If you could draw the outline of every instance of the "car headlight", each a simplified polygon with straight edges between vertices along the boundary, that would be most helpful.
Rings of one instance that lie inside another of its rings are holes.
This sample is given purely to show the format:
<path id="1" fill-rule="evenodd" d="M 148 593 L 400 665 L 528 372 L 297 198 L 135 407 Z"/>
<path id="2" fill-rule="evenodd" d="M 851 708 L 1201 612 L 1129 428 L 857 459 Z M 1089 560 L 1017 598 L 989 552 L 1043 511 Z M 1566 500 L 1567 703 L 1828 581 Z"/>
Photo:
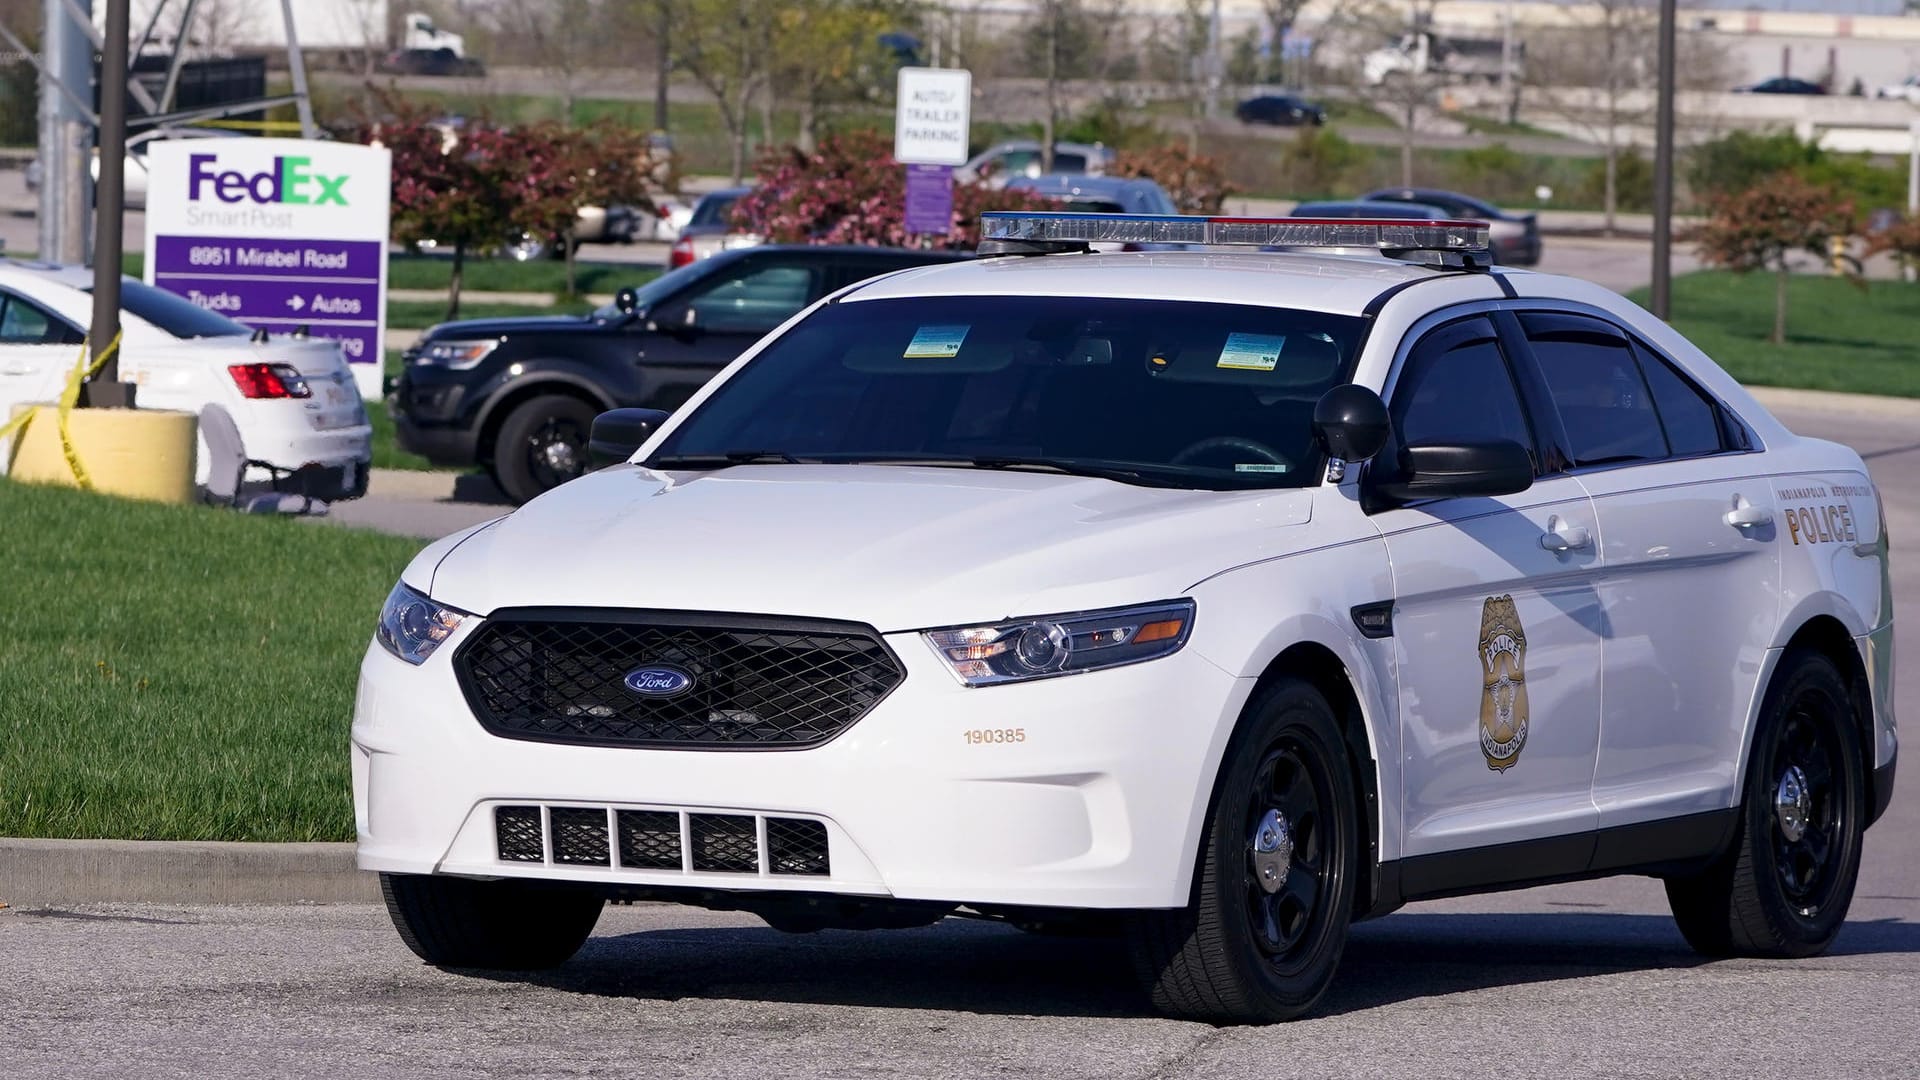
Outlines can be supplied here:
<path id="1" fill-rule="evenodd" d="M 464 370 L 474 368 L 502 343 L 498 339 L 488 340 L 449 340 L 428 342 L 417 355 L 416 363 L 443 367 L 453 370 Z"/>
<path id="2" fill-rule="evenodd" d="M 1087 672 L 1160 658 L 1178 651 L 1188 640 L 1196 607 L 1190 599 L 1135 607 L 1032 619 L 999 624 L 928 631 L 923 636 L 966 686 L 979 686 Z"/>
<path id="3" fill-rule="evenodd" d="M 376 631 L 376 640 L 393 655 L 413 665 L 420 665 L 459 627 L 466 613 L 437 604 L 424 595 L 400 582 L 389 594 L 381 611 Z"/>

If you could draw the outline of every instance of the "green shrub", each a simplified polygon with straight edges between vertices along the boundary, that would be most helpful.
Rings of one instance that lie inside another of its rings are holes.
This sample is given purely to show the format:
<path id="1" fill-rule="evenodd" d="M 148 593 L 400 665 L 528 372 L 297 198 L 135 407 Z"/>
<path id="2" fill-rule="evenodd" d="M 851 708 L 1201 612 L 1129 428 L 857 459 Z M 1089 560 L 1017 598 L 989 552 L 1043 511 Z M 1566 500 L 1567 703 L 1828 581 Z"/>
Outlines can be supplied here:
<path id="1" fill-rule="evenodd" d="M 1823 155 L 1816 145 L 1801 142 L 1792 132 L 1759 133 L 1736 131 L 1696 146 L 1691 153 L 1686 179 L 1694 195 L 1703 200 L 1711 196 L 1746 190 L 1762 179 L 1782 171 L 1797 170 L 1813 164 Z"/>
<path id="2" fill-rule="evenodd" d="M 1472 193 L 1496 203 L 1504 203 L 1528 199 L 1541 178 L 1536 168 L 1537 159 L 1518 153 L 1501 141 L 1486 146 L 1462 151 L 1450 164 L 1448 171 L 1449 186 Z"/>
<path id="3" fill-rule="evenodd" d="M 1616 163 L 1616 210 L 1624 212 L 1650 212 L 1652 208 L 1652 165 L 1635 146 L 1621 147 Z M 1594 159 L 1587 167 L 1577 189 L 1572 193 L 1581 205 L 1605 208 L 1605 160 Z"/>

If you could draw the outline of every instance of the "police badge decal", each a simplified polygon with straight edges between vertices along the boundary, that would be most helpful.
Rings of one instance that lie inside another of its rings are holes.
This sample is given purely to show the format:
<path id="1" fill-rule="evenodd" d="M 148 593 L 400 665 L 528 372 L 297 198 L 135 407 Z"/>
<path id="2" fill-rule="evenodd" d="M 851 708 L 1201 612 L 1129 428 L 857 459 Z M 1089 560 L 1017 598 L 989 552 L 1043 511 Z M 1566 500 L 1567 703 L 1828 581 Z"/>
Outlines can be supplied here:
<path id="1" fill-rule="evenodd" d="M 1478 652 L 1483 671 L 1483 694 L 1480 715 L 1480 743 L 1489 768 L 1500 773 L 1515 764 L 1525 744 L 1529 728 L 1529 709 L 1525 678 L 1526 637 L 1511 595 L 1488 597 L 1483 606 Z"/>

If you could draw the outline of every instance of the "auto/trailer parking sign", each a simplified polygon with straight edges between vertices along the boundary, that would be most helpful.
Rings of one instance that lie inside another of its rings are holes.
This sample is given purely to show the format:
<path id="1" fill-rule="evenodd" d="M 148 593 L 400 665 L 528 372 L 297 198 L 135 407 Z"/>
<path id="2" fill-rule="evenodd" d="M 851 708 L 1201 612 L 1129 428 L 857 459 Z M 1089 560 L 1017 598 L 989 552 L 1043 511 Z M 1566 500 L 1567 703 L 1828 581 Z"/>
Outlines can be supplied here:
<path id="1" fill-rule="evenodd" d="M 155 142 L 150 150 L 145 279 L 201 306 L 276 335 L 306 329 L 312 336 L 339 340 L 364 397 L 380 396 L 383 358 L 391 156 L 384 148 L 303 140 L 238 137 Z"/>

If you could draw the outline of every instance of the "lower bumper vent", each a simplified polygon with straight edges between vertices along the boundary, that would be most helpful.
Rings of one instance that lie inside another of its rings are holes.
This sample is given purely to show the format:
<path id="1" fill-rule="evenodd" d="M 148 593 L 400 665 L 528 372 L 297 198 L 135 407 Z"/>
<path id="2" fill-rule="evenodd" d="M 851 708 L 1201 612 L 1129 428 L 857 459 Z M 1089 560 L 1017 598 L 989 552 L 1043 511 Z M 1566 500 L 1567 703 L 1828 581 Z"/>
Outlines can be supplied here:
<path id="1" fill-rule="evenodd" d="M 569 806 L 505 805 L 495 807 L 497 854 L 502 862 L 741 874 L 764 873 L 783 876 L 831 876 L 827 828 L 823 822 L 800 818 Z"/>

